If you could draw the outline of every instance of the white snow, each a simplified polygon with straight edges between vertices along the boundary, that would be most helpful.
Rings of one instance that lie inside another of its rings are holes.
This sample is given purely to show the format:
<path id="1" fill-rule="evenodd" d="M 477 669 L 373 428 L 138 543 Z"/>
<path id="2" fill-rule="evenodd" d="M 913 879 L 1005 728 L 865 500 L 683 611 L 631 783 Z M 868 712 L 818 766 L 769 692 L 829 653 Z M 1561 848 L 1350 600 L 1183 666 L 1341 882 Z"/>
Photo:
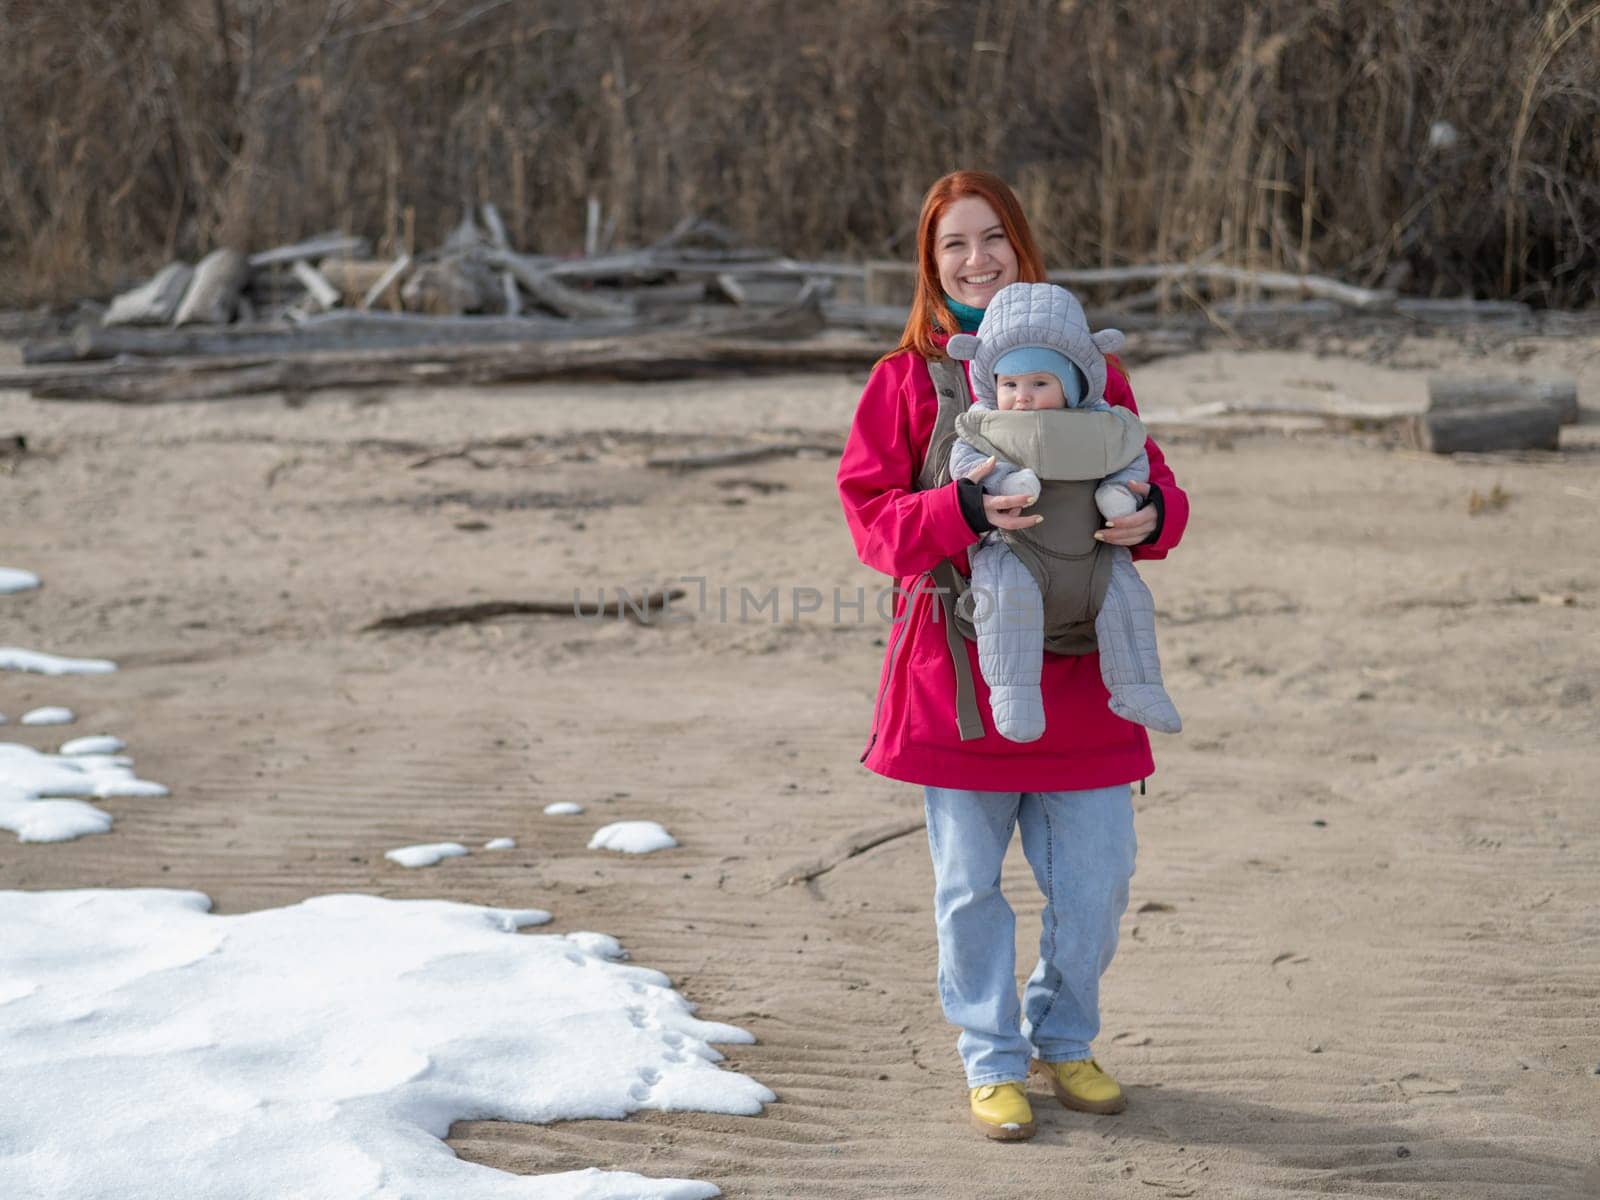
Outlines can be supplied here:
<path id="1" fill-rule="evenodd" d="M 72 739 L 62 744 L 57 753 L 67 756 L 89 754 L 117 754 L 125 748 L 125 742 L 120 738 L 110 735 L 92 735 Z"/>
<path id="2" fill-rule="evenodd" d="M 464 856 L 468 854 L 468 850 L 462 844 L 451 842 L 413 845 L 390 850 L 385 853 L 386 858 L 404 867 L 413 868 L 435 865 L 444 858 Z"/>
<path id="3" fill-rule="evenodd" d="M 114 672 L 117 664 L 109 660 L 97 659 L 78 659 L 56 656 L 15 647 L 0 647 L 0 670 L 6 669 L 35 672 L 53 676 L 67 674 L 100 674 Z"/>
<path id="4" fill-rule="evenodd" d="M 548 815 L 572 815 L 581 814 L 584 810 L 582 805 L 569 801 L 555 802 L 544 807 L 543 812 Z"/>
<path id="5" fill-rule="evenodd" d="M 0 892 L 0 1180 L 0 1195 L 105 1200 L 154 1197 L 323 1200 L 698 1200 L 718 1194 L 713 1184 L 595 1170 L 521 1176 L 459 1160 L 442 1141 L 455 1120 L 480 1119 L 541 1123 L 582 1118 L 620 1119 L 641 1108 L 755 1115 L 775 1096 L 755 1080 L 712 1065 L 722 1057 L 709 1043 L 750 1043 L 743 1030 L 701 1020 L 659 972 L 609 961 L 578 937 L 515 934 L 549 915 L 439 901 L 328 894 L 280 909 L 214 917 L 201 893 L 163 890 Z M 644 1157 L 646 1147 L 619 1142 L 607 1158 Z"/>
<path id="6" fill-rule="evenodd" d="M 606 825 L 595 833 L 588 844 L 589 849 L 606 849 L 635 854 L 642 854 L 677 846 L 677 842 L 664 827 L 653 821 L 624 821 Z"/>
<path id="7" fill-rule="evenodd" d="M 516 841 L 509 837 L 499 837 L 486 842 L 484 848 L 488 850 L 501 850 L 512 849 L 516 847 Z"/>
<path id="8" fill-rule="evenodd" d="M 159 797 L 169 794 L 161 784 L 138 779 L 131 768 L 132 760 L 118 755 L 88 754 L 61 757 L 40 753 L 25 745 L 0 742 L 0 828 L 11 830 L 24 842 L 50 842 L 70 840 L 90 833 L 106 833 L 112 826 L 112 816 L 78 797 Z"/>
<path id="9" fill-rule="evenodd" d="M 0 593 L 12 593 L 37 588 L 40 583 L 39 577 L 34 573 L 16 568 L 0 567 Z"/>
<path id="10" fill-rule="evenodd" d="M 76 715 L 70 708 L 55 706 L 46 706 L 33 709 L 23 714 L 20 720 L 21 724 L 33 726 L 70 724 L 75 721 Z"/>

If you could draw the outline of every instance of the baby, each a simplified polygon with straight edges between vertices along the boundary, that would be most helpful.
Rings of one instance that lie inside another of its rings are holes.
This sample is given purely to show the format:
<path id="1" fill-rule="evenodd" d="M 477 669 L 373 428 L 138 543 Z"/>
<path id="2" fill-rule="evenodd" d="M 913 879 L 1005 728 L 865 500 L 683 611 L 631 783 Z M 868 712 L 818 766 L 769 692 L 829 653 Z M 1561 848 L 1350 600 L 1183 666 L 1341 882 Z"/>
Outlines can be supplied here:
<path id="1" fill-rule="evenodd" d="M 1052 285 L 1018 283 L 1002 289 L 989 304 L 976 336 L 957 335 L 947 347 L 952 358 L 972 359 L 971 380 L 977 403 L 957 420 L 958 437 L 950 454 L 950 476 L 962 479 L 995 455 L 995 467 L 980 481 L 986 493 L 1042 495 L 1041 477 L 1083 480 L 1082 468 L 1052 477 L 1045 462 L 1012 462 L 994 450 L 1008 428 L 1023 435 L 1020 444 L 1053 455 L 1059 463 L 1073 457 L 1116 470 L 1090 470 L 1094 508 L 1105 517 L 1127 515 L 1141 506 L 1127 483 L 1149 480 L 1142 430 L 1127 409 L 1114 410 L 1123 421 L 1086 421 L 1076 413 L 1114 413 L 1103 397 L 1106 369 L 1103 351 L 1117 349 L 1124 339 L 1115 329 L 1091 335 L 1081 305 L 1069 291 Z M 1045 598 L 1037 574 L 1054 579 L 1058 564 L 1086 596 L 1105 587 L 1093 626 L 1110 707 L 1117 715 L 1161 732 L 1178 733 L 1182 722 L 1163 684 L 1155 640 L 1153 600 L 1125 547 L 1083 541 L 1083 531 L 1045 523 L 1037 531 L 988 532 L 971 556 L 971 583 L 980 667 L 988 685 L 994 724 L 1003 737 L 1018 742 L 1038 740 L 1046 728 L 1039 682 L 1045 645 Z M 994 413 L 1040 413 L 1034 422 L 995 421 Z M 1012 547 L 1028 550 L 1026 563 Z"/>

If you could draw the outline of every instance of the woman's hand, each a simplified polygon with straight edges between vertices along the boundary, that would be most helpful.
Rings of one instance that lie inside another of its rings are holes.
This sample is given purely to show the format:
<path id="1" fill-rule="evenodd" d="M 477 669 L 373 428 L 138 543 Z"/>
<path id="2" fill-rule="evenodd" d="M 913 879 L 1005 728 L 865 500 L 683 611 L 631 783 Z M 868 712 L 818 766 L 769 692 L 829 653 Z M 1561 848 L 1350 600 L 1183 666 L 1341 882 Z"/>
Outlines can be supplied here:
<path id="1" fill-rule="evenodd" d="M 1036 497 L 1025 493 L 1006 495 L 984 495 L 983 502 L 986 517 L 995 528 L 1006 530 L 1019 530 L 1035 526 L 1043 521 L 1043 516 L 1024 516 L 1022 510 L 1036 501 Z M 979 482 L 993 471 L 997 459 L 992 455 L 988 460 L 968 472 L 966 479 Z"/>
<path id="2" fill-rule="evenodd" d="M 1107 544 L 1132 547 L 1141 543 L 1156 529 L 1157 513 L 1155 506 L 1146 505 L 1132 514 L 1107 519 L 1105 527 L 1094 534 L 1095 538 Z M 1130 480 L 1126 485 L 1143 503 L 1150 493 L 1150 484 Z"/>

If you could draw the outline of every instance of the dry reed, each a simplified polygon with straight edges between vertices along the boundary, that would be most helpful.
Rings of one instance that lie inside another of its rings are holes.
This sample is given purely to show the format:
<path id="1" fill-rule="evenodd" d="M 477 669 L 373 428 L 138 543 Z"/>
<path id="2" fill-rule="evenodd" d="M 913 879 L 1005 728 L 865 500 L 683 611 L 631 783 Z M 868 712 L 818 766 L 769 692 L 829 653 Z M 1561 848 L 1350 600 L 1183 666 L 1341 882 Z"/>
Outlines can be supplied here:
<path id="1" fill-rule="evenodd" d="M 1600 300 L 1600 3 L 1584 0 L 1218 0 L 1198 7 L 1094 0 L 816 0 L 332 0 L 314 5 L 272 0 L 0 0 L 0 304 L 107 291 L 173 257 L 193 258 L 222 242 L 255 248 L 335 226 L 377 236 L 383 249 L 436 243 L 471 203 L 496 201 L 523 248 L 562 253 L 582 245 L 588 198 L 597 198 L 611 243 L 649 240 L 691 212 L 721 220 L 752 241 L 804 255 L 903 256 L 919 196 L 931 179 L 958 164 L 991 167 L 1016 183 L 1053 265 L 1103 265 L 1181 256 L 1401 283 L 1422 294 L 1520 298 L 1547 305 L 1581 306 Z"/>

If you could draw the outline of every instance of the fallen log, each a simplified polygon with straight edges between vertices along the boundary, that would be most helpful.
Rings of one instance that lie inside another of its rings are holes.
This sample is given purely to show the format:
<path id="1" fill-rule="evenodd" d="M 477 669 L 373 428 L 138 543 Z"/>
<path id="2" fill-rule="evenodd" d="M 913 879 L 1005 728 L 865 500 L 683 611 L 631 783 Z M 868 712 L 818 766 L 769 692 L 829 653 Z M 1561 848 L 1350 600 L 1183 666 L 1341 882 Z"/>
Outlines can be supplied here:
<path id="1" fill-rule="evenodd" d="M 241 293 L 249 279 L 250 269 L 244 256 L 236 250 L 224 248 L 212 252 L 200 261 L 174 317 L 174 324 L 180 327 L 191 324 L 225 324 L 232 319 Z"/>
<path id="2" fill-rule="evenodd" d="M 566 321 L 544 317 L 435 317 L 422 314 L 349 311 L 307 317 L 295 324 L 271 323 L 176 331 L 113 329 L 82 326 L 69 338 L 23 344 L 23 361 L 30 365 L 89 361 L 134 357 L 153 360 L 181 357 L 230 357 L 334 351 L 360 351 L 413 346 L 474 345 L 624 334 L 639 327 L 632 321 Z"/>
<path id="3" fill-rule="evenodd" d="M 573 600 L 489 601 L 466 605 L 444 606 L 396 614 L 378 619 L 363 627 L 361 632 L 376 632 L 402 629 L 431 628 L 489 620 L 510 615 L 546 615 L 572 617 L 587 620 L 625 617 L 641 625 L 653 625 L 670 603 L 685 596 L 685 588 L 654 588 L 636 597 L 619 588 L 614 599 L 599 602 L 591 609 L 581 603 L 575 590 Z"/>
<path id="4" fill-rule="evenodd" d="M 1475 408 L 1464 408 L 1429 411 L 1412 418 L 1407 426 L 1407 441 L 1416 448 L 1437 454 L 1510 450 L 1555 450 L 1559 448 L 1560 415 L 1555 406 L 1541 401 Z"/>
<path id="5" fill-rule="evenodd" d="M 1529 305 L 1510 301 L 1483 301 L 1468 299 L 1447 299 L 1401 298 L 1396 301 L 1394 307 L 1396 314 L 1423 324 L 1433 325 L 1492 324 L 1507 324 L 1520 328 L 1530 328 L 1536 325 L 1533 312 Z"/>
<path id="6" fill-rule="evenodd" d="M 1557 411 L 1560 424 L 1576 424 L 1580 416 L 1576 381 L 1570 379 L 1522 380 L 1431 377 L 1428 382 L 1429 411 L 1449 411 L 1531 403 L 1546 403 Z"/>
<path id="7" fill-rule="evenodd" d="M 139 404 L 217 399 L 274 392 L 301 394 L 333 388 L 531 383 L 559 379 L 645 382 L 759 371 L 854 370 L 868 368 L 880 355 L 882 347 L 853 340 L 777 341 L 678 333 L 573 342 L 551 341 L 510 346 L 458 346 L 231 361 L 188 359 L 132 372 L 58 375 L 28 383 L 35 398 Z"/>
<path id="8" fill-rule="evenodd" d="M 166 265 L 144 284 L 115 297 L 104 319 L 105 325 L 165 325 L 171 322 L 194 276 L 194 267 L 180 261 Z"/>

